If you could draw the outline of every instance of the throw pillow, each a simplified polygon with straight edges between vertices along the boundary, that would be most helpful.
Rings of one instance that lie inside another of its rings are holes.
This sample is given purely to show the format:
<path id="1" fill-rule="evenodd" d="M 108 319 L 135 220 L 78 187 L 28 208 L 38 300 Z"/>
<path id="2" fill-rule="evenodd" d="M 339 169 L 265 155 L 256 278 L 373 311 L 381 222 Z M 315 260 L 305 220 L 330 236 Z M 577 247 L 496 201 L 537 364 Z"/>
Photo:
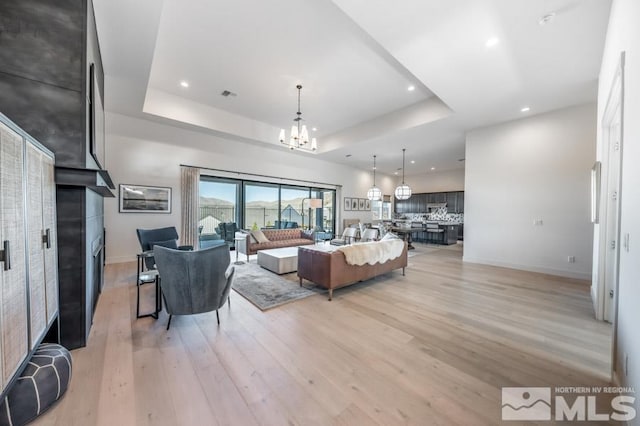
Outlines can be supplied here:
<path id="1" fill-rule="evenodd" d="M 177 242 L 176 240 L 172 239 L 171 240 L 161 241 L 151 242 L 150 245 L 152 248 L 156 245 L 172 249 L 178 249 Z"/>
<path id="2" fill-rule="evenodd" d="M 388 232 L 382 237 L 381 241 L 392 240 L 396 239 L 400 239 L 397 235 L 392 232 Z"/>
<path id="3" fill-rule="evenodd" d="M 250 231 L 246 230 L 241 230 L 237 232 L 239 232 L 241 233 L 249 239 L 249 243 L 252 244 L 256 244 L 257 242 L 257 241 Z"/>
<path id="4" fill-rule="evenodd" d="M 251 231 L 251 234 L 255 239 L 258 243 L 266 243 L 270 241 L 268 239 L 261 230 L 253 230 L 255 231 Z"/>

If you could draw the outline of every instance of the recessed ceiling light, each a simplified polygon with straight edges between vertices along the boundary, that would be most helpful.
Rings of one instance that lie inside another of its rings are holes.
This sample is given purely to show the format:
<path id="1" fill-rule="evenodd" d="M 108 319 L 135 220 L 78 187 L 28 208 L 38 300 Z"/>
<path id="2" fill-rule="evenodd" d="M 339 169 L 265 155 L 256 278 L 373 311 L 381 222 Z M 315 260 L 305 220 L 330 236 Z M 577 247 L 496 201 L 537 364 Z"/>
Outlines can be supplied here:
<path id="1" fill-rule="evenodd" d="M 394 175 L 398 175 L 399 174 L 396 170 L 396 172 L 394 172 Z"/>
<path id="2" fill-rule="evenodd" d="M 411 86 L 408 86 L 407 90 L 409 91 L 413 91 L 415 90 L 415 86 L 413 85 L 409 85 Z"/>
<path id="3" fill-rule="evenodd" d="M 189 82 L 185 80 L 181 80 L 183 81 L 180 81 L 180 86 L 184 88 L 188 88 L 189 86 Z"/>
<path id="4" fill-rule="evenodd" d="M 492 47 L 496 46 L 499 42 L 500 40 L 496 37 L 491 37 L 486 41 L 485 46 L 489 48 Z"/>
<path id="5" fill-rule="evenodd" d="M 526 106 L 520 109 L 522 110 L 519 111 L 524 112 L 528 112 L 530 111 L 530 107 Z"/>
<path id="6" fill-rule="evenodd" d="M 435 171 L 435 167 L 431 167 L 432 172 L 434 169 Z"/>
<path id="7" fill-rule="evenodd" d="M 415 164 L 415 160 L 411 160 L 410 162 L 411 164 Z"/>
<path id="8" fill-rule="evenodd" d="M 551 23 L 554 19 L 556 15 L 556 13 L 555 12 L 551 12 L 544 15 L 540 18 L 538 22 L 540 26 L 544 26 Z"/>
<path id="9" fill-rule="evenodd" d="M 315 126 L 314 128 L 313 126 L 312 131 L 314 131 L 314 132 L 318 130 Z"/>

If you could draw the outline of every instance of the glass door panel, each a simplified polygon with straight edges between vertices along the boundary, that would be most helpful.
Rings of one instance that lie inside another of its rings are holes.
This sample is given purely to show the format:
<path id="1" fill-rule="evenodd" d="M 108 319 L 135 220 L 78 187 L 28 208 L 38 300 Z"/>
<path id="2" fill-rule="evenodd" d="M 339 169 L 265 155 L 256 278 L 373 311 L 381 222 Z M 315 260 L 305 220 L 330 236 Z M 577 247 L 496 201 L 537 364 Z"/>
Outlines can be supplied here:
<path id="1" fill-rule="evenodd" d="M 309 188 L 291 187 L 282 186 L 281 189 L 281 204 L 280 202 L 281 219 L 280 228 L 295 228 L 303 226 L 307 228 L 309 224 L 308 213 L 308 209 L 310 194 Z M 305 205 L 303 208 L 303 201 Z"/>
<path id="2" fill-rule="evenodd" d="M 198 228 L 199 244 L 200 248 L 205 248 L 218 243 L 213 243 L 212 241 L 224 239 L 224 232 L 221 228 L 221 224 L 228 223 L 239 223 L 239 217 L 238 203 L 239 195 L 239 183 L 222 179 L 207 177 L 203 176 L 200 181 L 199 188 L 199 217 Z"/>
<path id="3" fill-rule="evenodd" d="M 278 215 L 279 209 L 279 189 L 278 185 L 261 184 L 251 183 L 245 183 L 244 188 L 244 228 L 254 230 L 265 228 L 273 228 L 277 226 L 279 219 Z"/>

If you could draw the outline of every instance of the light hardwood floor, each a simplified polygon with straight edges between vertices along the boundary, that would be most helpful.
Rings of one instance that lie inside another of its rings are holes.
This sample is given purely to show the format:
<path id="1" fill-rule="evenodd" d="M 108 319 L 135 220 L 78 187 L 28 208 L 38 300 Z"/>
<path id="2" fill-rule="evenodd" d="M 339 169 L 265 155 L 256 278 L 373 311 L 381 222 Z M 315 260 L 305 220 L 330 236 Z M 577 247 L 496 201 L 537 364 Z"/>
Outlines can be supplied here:
<path id="1" fill-rule="evenodd" d="M 74 369 L 71 387 L 59 404 L 33 424 L 40 425 L 291 425 L 500 424 L 502 386 L 597 386 L 606 384 L 609 367 L 610 326 L 593 319 L 588 283 L 545 275 L 463 263 L 459 246 L 436 249 L 418 244 L 417 254 L 410 258 L 405 278 L 398 272 L 334 292 L 332 303 L 320 294 L 263 312 L 232 291 L 231 308 L 220 309 L 221 326 L 216 325 L 215 313 L 173 318 L 171 330 L 165 331 L 167 316 L 135 320 L 135 263 L 107 266 L 105 287 L 96 311 L 88 347 L 73 351 Z"/>

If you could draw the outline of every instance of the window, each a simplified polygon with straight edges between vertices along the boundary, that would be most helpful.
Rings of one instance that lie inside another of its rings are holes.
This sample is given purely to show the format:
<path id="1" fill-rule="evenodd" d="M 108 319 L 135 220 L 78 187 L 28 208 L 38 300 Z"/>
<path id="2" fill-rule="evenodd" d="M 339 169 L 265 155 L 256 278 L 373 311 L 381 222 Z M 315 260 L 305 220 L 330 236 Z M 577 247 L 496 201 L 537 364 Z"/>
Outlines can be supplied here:
<path id="1" fill-rule="evenodd" d="M 391 195 L 383 195 L 382 200 L 376 201 L 372 201 L 372 208 L 373 220 L 391 220 Z"/>

